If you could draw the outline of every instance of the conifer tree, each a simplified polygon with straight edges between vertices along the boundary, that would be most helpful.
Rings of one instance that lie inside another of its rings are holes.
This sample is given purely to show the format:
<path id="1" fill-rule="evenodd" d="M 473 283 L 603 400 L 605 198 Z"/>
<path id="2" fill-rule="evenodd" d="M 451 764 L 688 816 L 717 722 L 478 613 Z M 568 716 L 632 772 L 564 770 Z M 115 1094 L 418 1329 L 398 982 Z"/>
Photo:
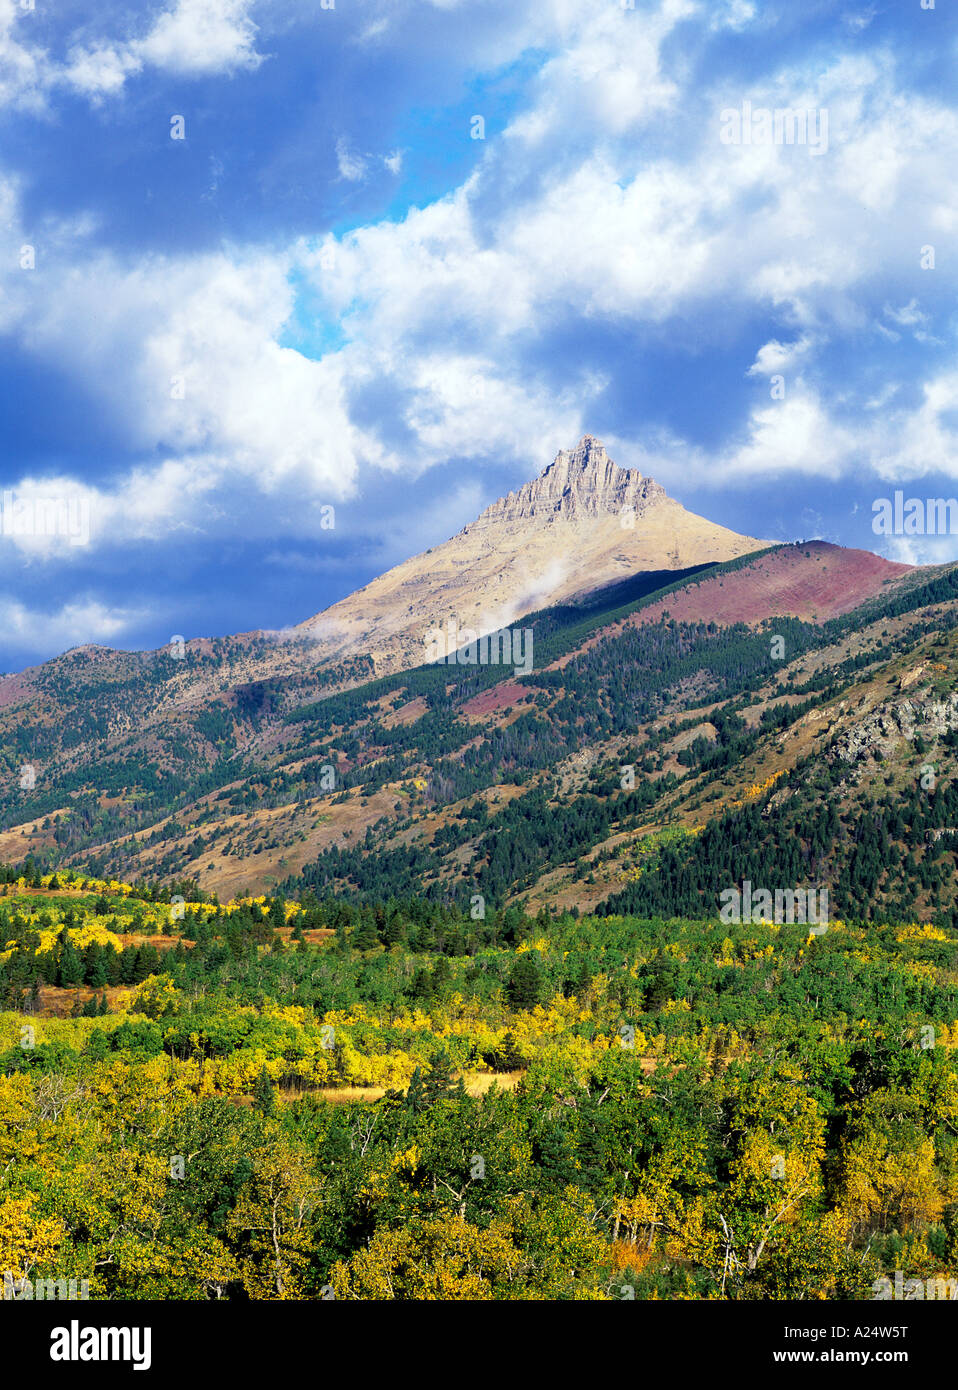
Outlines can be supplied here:
<path id="1" fill-rule="evenodd" d="M 253 1107 L 265 1115 L 270 1116 L 275 1115 L 275 1096 L 273 1084 L 264 1066 L 256 1078 L 253 1091 Z"/>

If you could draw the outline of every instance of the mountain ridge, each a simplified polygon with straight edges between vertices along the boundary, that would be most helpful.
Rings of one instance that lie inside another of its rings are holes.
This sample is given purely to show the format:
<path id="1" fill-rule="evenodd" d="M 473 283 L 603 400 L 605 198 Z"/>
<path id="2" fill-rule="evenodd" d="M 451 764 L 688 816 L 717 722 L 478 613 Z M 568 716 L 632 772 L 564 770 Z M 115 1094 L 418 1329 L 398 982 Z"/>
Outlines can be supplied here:
<path id="1" fill-rule="evenodd" d="M 736 711 L 748 705 L 776 731 L 806 718 L 859 670 L 889 662 L 887 630 L 914 646 L 932 620 L 907 616 L 925 610 L 949 623 L 958 608 L 958 566 L 912 568 L 823 542 L 767 545 L 697 519 L 639 470 L 617 468 L 597 439 L 586 435 L 527 484 L 493 504 L 463 533 L 397 567 L 351 597 L 353 624 L 343 645 L 266 633 L 186 640 L 180 652 L 132 653 L 82 648 L 0 684 L 0 856 L 17 861 L 29 852 L 47 863 L 92 864 L 106 874 L 160 879 L 192 877 L 207 891 L 254 892 L 308 881 L 346 895 L 377 890 L 459 896 L 474 882 L 501 897 L 555 886 L 566 906 L 608 898 L 578 872 L 584 848 L 616 843 L 623 812 L 581 783 L 625 762 L 639 776 L 625 821 L 629 833 L 657 835 L 677 821 L 694 826 L 702 797 L 730 805 L 776 770 L 771 735 L 758 746 Z M 513 665 L 437 665 L 426 658 L 421 635 L 451 610 L 464 626 L 495 628 L 506 615 L 481 596 L 510 587 L 511 613 L 534 631 L 535 659 L 523 675 Z M 544 852 L 523 845 L 529 822 L 558 840 Z M 568 571 L 549 573 L 558 536 L 568 547 Z M 452 559 L 470 573 L 458 585 L 448 578 Z M 522 587 L 542 561 L 548 583 Z M 676 568 L 700 546 L 714 555 Z M 729 769 L 728 791 L 716 784 L 714 767 Z M 498 827 L 471 838 L 471 819 Z M 883 708 L 881 690 L 867 694 L 871 708 Z M 680 725 L 674 738 L 661 732 L 669 720 Z M 854 716 L 845 710 L 841 727 L 853 732 Z"/>

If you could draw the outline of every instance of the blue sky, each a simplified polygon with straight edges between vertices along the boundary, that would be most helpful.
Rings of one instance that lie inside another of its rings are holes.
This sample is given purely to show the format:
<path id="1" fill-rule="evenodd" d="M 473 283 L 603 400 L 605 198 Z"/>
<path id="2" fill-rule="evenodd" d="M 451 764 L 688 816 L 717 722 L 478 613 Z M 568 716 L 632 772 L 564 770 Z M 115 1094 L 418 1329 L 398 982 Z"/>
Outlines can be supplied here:
<path id="1" fill-rule="evenodd" d="M 21 518 L 0 532 L 0 669 L 12 670 L 84 642 L 144 648 L 186 636 L 283 627 L 313 614 L 404 557 L 445 538 L 588 431 L 603 439 L 616 462 L 651 473 L 687 506 L 745 533 L 782 540 L 819 536 L 917 562 L 958 559 L 958 537 L 875 537 L 870 506 L 877 496 L 958 493 L 958 365 L 955 354 L 958 224 L 956 52 L 958 29 L 949 0 L 867 5 L 707 0 L 350 0 L 172 0 L 126 6 L 0 0 L 0 392 L 3 508 Z M 809 111 L 819 144 L 724 140 L 725 112 L 761 108 Z M 69 509 L 87 525 L 31 523 L 39 501 Z"/>

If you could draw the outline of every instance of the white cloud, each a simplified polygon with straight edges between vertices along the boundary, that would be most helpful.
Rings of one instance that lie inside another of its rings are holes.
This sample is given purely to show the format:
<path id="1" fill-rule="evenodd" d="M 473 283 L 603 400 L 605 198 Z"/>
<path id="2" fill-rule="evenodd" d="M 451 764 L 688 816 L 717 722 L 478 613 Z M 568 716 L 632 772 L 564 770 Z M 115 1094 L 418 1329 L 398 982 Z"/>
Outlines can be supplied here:
<path id="1" fill-rule="evenodd" d="M 958 538 L 954 537 L 888 537 L 883 547 L 887 557 L 897 562 L 916 566 L 953 563 L 958 559 Z"/>
<path id="2" fill-rule="evenodd" d="M 927 324 L 929 320 L 927 314 L 920 310 L 917 300 L 913 298 L 909 303 L 897 309 L 886 305 L 884 311 L 885 315 L 900 326 L 905 327 L 913 327 Z"/>
<path id="3" fill-rule="evenodd" d="M 796 148 L 723 148 L 711 118 L 733 95 L 726 92 L 675 118 L 687 157 L 651 157 L 640 147 L 602 146 L 571 164 L 540 168 L 533 197 L 503 201 L 493 223 L 485 205 L 503 180 L 516 181 L 540 156 L 513 146 L 507 165 L 495 145 L 472 177 L 456 192 L 398 222 L 362 228 L 338 246 L 338 270 L 321 278 L 332 308 L 348 313 L 362 333 L 422 332 L 429 320 L 454 313 L 467 330 L 507 337 L 565 305 L 580 312 L 653 321 L 723 300 L 743 315 L 749 308 L 776 309 L 808 333 L 829 322 L 840 330 L 863 325 L 872 316 L 863 301 L 873 279 L 917 263 L 916 225 L 946 222 L 958 200 L 937 159 L 928 157 L 928 139 L 940 137 L 941 150 L 958 139 L 958 117 L 925 104 L 896 102 L 891 69 L 874 62 L 840 62 L 805 88 L 804 79 L 780 77 L 763 94 L 770 104 L 830 105 L 837 145 L 817 159 Z M 545 67 L 542 90 L 529 119 L 561 154 L 565 76 Z M 582 101 L 574 106 L 575 119 L 619 130 L 625 115 L 602 114 Z M 871 165 L 867 188 L 860 168 Z M 613 23 L 606 12 L 599 30 Z"/>
<path id="4" fill-rule="evenodd" d="M 97 102 L 121 93 L 128 79 L 148 67 L 164 72 L 195 77 L 253 69 L 264 60 L 255 50 L 256 26 L 249 16 L 254 0 L 176 0 L 171 8 L 159 11 L 143 38 L 105 36 L 70 47 L 65 62 L 55 62 L 43 48 L 29 42 L 31 13 L 20 11 L 14 0 L 0 0 L 0 105 L 43 111 L 56 87 L 67 87 Z"/>
<path id="5" fill-rule="evenodd" d="M 768 376 L 782 373 L 790 368 L 813 347 L 813 339 L 807 334 L 794 342 L 784 344 L 774 339 L 765 344 L 759 349 L 755 361 L 748 370 L 747 375 L 752 376 L 761 375 Z"/>
<path id="6" fill-rule="evenodd" d="M 122 608 L 112 604 L 108 607 L 97 601 L 90 600 L 67 604 L 51 612 L 31 608 L 9 595 L 0 595 L 0 619 L 7 648 L 12 651 L 35 652 L 39 650 L 61 651 L 87 643 L 112 643 L 120 640 L 147 616 L 142 611 Z"/>
<path id="7" fill-rule="evenodd" d="M 942 345 L 942 340 L 926 330 L 931 321 L 931 316 L 919 307 L 917 299 L 912 298 L 907 304 L 896 309 L 886 304 L 884 310 L 885 316 L 902 328 L 911 331 L 916 342 Z M 883 325 L 878 325 L 881 330 L 896 339 L 900 336 L 889 330 L 885 330 Z"/>
<path id="8" fill-rule="evenodd" d="M 71 51 L 69 61 L 63 73 L 63 81 L 88 97 L 98 98 L 115 94 L 122 89 L 128 77 L 140 71 L 143 65 L 142 60 L 133 47 L 117 48 L 106 43 L 89 48 L 76 48 Z"/>
<path id="9" fill-rule="evenodd" d="M 160 463 L 140 463 L 109 486 L 83 490 L 93 518 L 92 545 L 186 532 L 221 532 L 241 494 L 294 503 L 288 529 L 295 534 L 318 533 L 320 518 L 313 505 L 354 498 L 363 467 L 415 475 L 453 455 L 522 457 L 539 464 L 543 447 L 556 448 L 583 431 L 584 413 L 606 383 L 583 372 L 560 393 L 520 376 L 493 354 L 407 351 L 399 292 L 405 280 L 400 246 L 378 266 L 386 305 L 395 285 L 395 325 L 388 318 L 346 346 L 315 361 L 281 342 L 295 302 L 288 274 L 298 263 L 294 253 L 269 252 L 154 259 L 129 268 L 106 254 L 89 258 L 82 275 L 56 260 L 46 268 L 46 295 L 39 300 L 22 299 L 17 327 L 23 348 L 71 374 L 128 435 L 130 453 L 145 459 L 160 454 Z M 392 382 L 403 396 L 403 425 L 416 441 L 414 450 L 397 453 L 351 417 L 352 393 Z M 240 524 L 268 528 L 280 513 L 266 509 Z M 43 478 L 18 482 L 20 490 L 54 486 Z M 448 226 L 445 210 L 437 207 L 425 220 Z M 485 291 L 480 278 L 473 287 L 477 311 Z M 52 547 L 25 539 L 21 543 L 47 555 Z M 56 495 L 71 493 L 70 479 L 60 479 Z M 471 244 L 464 228 L 462 274 Z"/>
<path id="10" fill-rule="evenodd" d="M 939 373 L 924 384 L 921 405 L 885 414 L 871 444 L 870 461 L 876 473 L 883 479 L 902 481 L 929 473 L 940 473 L 953 478 L 958 475 L 958 371 L 953 368 Z"/>
<path id="11" fill-rule="evenodd" d="M 436 463 L 449 456 L 473 456 L 479 451 L 484 457 L 535 457 L 545 441 L 577 438 L 583 427 L 583 409 L 598 393 L 601 383 L 582 380 L 570 384 L 560 397 L 507 374 L 493 361 L 438 353 L 415 361 L 409 380 L 411 399 L 405 420 L 416 435 L 423 463 Z"/>
<path id="12" fill-rule="evenodd" d="M 812 391 L 799 381 L 782 401 L 772 402 L 753 412 L 749 424 L 749 437 L 744 444 L 723 454 L 719 461 L 721 477 L 779 476 L 790 473 L 808 473 L 836 478 L 842 473 L 843 467 L 854 454 L 856 441 L 853 433 L 837 425 Z"/>
<path id="13" fill-rule="evenodd" d="M 359 182 L 365 177 L 367 170 L 367 161 L 362 157 L 351 152 L 344 140 L 340 137 L 336 145 L 337 164 L 341 178 L 351 182 Z"/>
<path id="14" fill-rule="evenodd" d="M 736 30 L 742 29 L 748 26 L 756 16 L 756 6 L 749 0 L 724 0 L 723 4 L 713 12 L 710 22 L 710 28 L 717 29 L 726 27 Z"/>
<path id="15" fill-rule="evenodd" d="M 256 27 L 249 16 L 253 0 L 177 0 L 174 8 L 162 14 L 146 38 L 136 45 L 137 54 L 143 61 L 167 72 L 196 75 L 256 68 L 263 60 L 255 50 Z"/>
<path id="16" fill-rule="evenodd" d="M 643 472 L 668 486 L 712 488 L 746 487 L 758 480 L 767 481 L 784 476 L 816 476 L 837 479 L 851 462 L 861 457 L 863 444 L 857 433 L 835 420 L 814 390 L 799 377 L 789 384 L 785 400 L 770 400 L 754 408 L 736 438 L 713 450 L 707 450 L 665 430 L 652 431 L 644 442 L 647 450 L 639 465 Z M 627 456 L 627 445 L 619 449 L 622 457 Z"/>
<path id="17" fill-rule="evenodd" d="M 506 138 L 530 146 L 539 146 L 546 139 L 572 139 L 585 127 L 597 125 L 605 135 L 619 135 L 673 105 L 680 93 L 676 82 L 661 71 L 659 46 L 678 23 L 696 12 L 691 0 L 664 0 L 658 9 L 639 15 L 613 3 L 583 7 L 565 35 L 561 51 L 544 65 L 535 83 L 537 99 L 528 111 L 516 117 L 505 130 Z"/>
<path id="18" fill-rule="evenodd" d="M 44 92 L 50 78 L 50 66 L 45 54 L 30 47 L 19 39 L 28 37 L 31 15 L 21 10 L 14 0 L 0 0 L 0 107 L 10 107 L 39 112 L 46 106 Z"/>
<path id="19" fill-rule="evenodd" d="M 838 58 L 828 70 L 783 71 L 745 93 L 709 92 L 686 108 L 672 106 L 667 77 L 646 92 L 646 106 L 608 113 L 590 90 L 589 55 L 623 31 L 607 8 L 597 18 L 589 11 L 570 53 L 542 69 L 532 109 L 513 123 L 508 169 L 495 143 L 462 188 L 400 221 L 361 228 L 337 244 L 334 267 L 320 270 L 317 251 L 302 254 L 332 315 L 341 317 L 355 343 L 372 349 L 387 371 L 453 327 L 456 346 L 442 384 L 432 381 L 431 393 L 448 398 L 459 363 L 481 348 L 505 364 L 534 324 L 544 336 L 552 319 L 568 311 L 636 323 L 662 323 L 677 314 L 685 321 L 717 310 L 744 323 L 757 312 L 776 311 L 796 335 L 760 346 L 748 376 L 789 372 L 787 399 L 755 410 L 743 438 L 705 456 L 677 440 L 664 461 L 693 459 L 696 477 L 714 482 L 787 472 L 838 476 L 875 451 L 872 433 L 839 423 L 833 409 L 855 399 L 854 375 L 813 388 L 808 379 L 812 364 L 836 337 L 869 329 L 875 285 L 896 285 L 917 268 L 918 227 L 951 225 L 958 200 L 943 170 L 940 152 L 958 139 L 958 116 L 947 108 L 899 94 L 891 56 Z M 724 148 L 711 114 L 746 95 L 770 105 L 830 109 L 832 146 L 816 159 L 800 148 Z M 524 143 L 552 151 L 574 119 L 615 137 L 632 121 L 645 119 L 653 131 L 665 110 L 681 156 L 605 141 L 580 158 L 542 165 L 536 151 L 519 156 Z M 423 455 L 459 445 L 463 434 L 454 411 L 434 417 L 428 407 L 410 414 Z M 516 185 L 536 162 L 534 196 L 488 204 L 499 182 Z M 923 330 L 917 302 L 892 297 L 888 320 Z M 658 72 L 656 44 L 645 26 L 645 71 Z M 653 29 L 664 35 L 682 8 L 665 9 Z M 898 415 L 890 425 L 913 437 L 920 424 Z M 423 358 L 405 374 L 418 390 Z"/>
<path id="20" fill-rule="evenodd" d="M 265 252 L 231 259 L 225 253 L 155 259 L 130 267 L 107 255 L 88 256 L 82 275 L 53 246 L 48 251 L 42 295 L 30 296 L 28 272 L 8 272 L 7 330 L 17 332 L 22 349 L 72 376 L 126 435 L 131 456 L 161 461 L 139 464 L 109 487 L 88 490 L 68 479 L 16 479 L 16 459 L 8 459 L 7 478 L 19 495 L 54 488 L 57 496 L 83 494 L 93 511 L 93 544 L 229 525 L 231 489 L 310 502 L 337 502 L 354 494 L 360 464 L 387 466 L 393 461 L 376 436 L 352 423 L 348 408 L 347 359 L 336 355 L 317 362 L 282 344 L 281 335 L 293 307 L 288 254 Z M 306 505 L 295 509 L 294 525 L 319 526 L 318 516 Z M 44 554 L 52 550 L 47 538 L 22 537 L 21 546 Z M 267 518 L 243 519 L 254 533 Z"/>
<path id="21" fill-rule="evenodd" d="M 843 15 L 843 21 L 849 29 L 856 33 L 862 32 L 872 23 L 878 12 L 877 6 L 873 6 L 857 12 L 849 12 Z"/>
<path id="22" fill-rule="evenodd" d="M 377 39 L 382 38 L 390 29 L 390 21 L 388 17 L 381 16 L 364 27 L 358 36 L 358 43 L 371 43 Z"/>
<path id="23" fill-rule="evenodd" d="M 531 84 L 532 100 L 499 140 L 490 140 L 463 186 L 400 219 L 364 226 L 334 242 L 156 259 L 137 265 L 85 252 L 82 273 L 71 271 L 64 246 L 48 248 L 43 293 L 27 312 L 22 279 L 4 309 L 28 350 L 73 374 L 127 432 L 142 463 L 96 495 L 107 536 L 163 535 L 165 529 L 227 525 L 233 485 L 246 497 L 339 501 L 357 495 L 366 468 L 414 475 L 452 456 L 522 459 L 535 466 L 586 428 L 608 382 L 572 364 L 558 389 L 525 365 L 526 348 L 547 345 L 552 326 L 583 315 L 632 327 L 719 317 L 744 325 L 762 313 L 782 326 L 757 349 L 749 378 L 789 372 L 786 400 L 762 402 L 736 437 L 708 452 L 660 435 L 647 471 L 718 485 L 786 473 L 835 477 L 866 456 L 893 470 L 956 457 L 942 392 L 931 381 L 922 408 L 891 413 L 857 431 L 836 411 L 855 383 L 811 385 L 817 358 L 838 335 L 874 330 L 876 294 L 889 324 L 924 333 L 926 312 L 904 284 L 924 241 L 958 226 L 958 197 L 945 165 L 958 133 L 954 111 L 898 92 L 893 57 L 886 53 L 775 72 L 743 91 L 691 89 L 681 57 L 663 61 L 663 44 L 690 17 L 739 28 L 753 19 L 751 5 L 733 3 L 713 17 L 681 0 L 638 14 L 602 0 L 553 0 L 518 14 L 510 42 L 546 36 L 561 48 Z M 259 62 L 246 0 L 179 1 L 140 39 L 75 56 L 71 80 L 93 94 L 118 89 L 136 62 L 225 71 Z M 832 144 L 820 158 L 798 148 L 728 148 L 719 142 L 717 112 L 746 98 L 772 106 L 828 107 Z M 314 360 L 282 343 L 295 303 L 290 272 L 305 272 L 347 343 Z M 392 443 L 382 422 L 358 425 L 355 401 L 365 391 L 387 391 L 402 448 Z M 340 176 L 359 182 L 373 158 L 338 142 Z M 872 412 L 892 398 L 868 385 Z M 953 272 L 941 267 L 936 295 L 954 284 Z M 398 173 L 402 152 L 377 157 Z"/>

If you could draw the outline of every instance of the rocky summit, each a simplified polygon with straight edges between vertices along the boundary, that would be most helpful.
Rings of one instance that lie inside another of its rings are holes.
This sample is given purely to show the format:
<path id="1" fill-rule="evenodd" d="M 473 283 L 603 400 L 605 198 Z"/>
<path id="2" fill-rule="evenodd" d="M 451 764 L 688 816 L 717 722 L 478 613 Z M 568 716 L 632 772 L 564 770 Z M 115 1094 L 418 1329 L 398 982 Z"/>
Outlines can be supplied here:
<path id="1" fill-rule="evenodd" d="M 636 470 L 620 468 L 610 459 L 604 445 L 591 435 L 585 435 L 574 449 L 559 451 L 555 459 L 537 477 L 487 508 L 475 522 L 465 527 L 460 534 L 466 535 L 479 528 L 498 524 L 533 520 L 546 521 L 559 517 L 574 519 L 610 514 L 629 521 L 629 508 L 638 516 L 656 502 L 668 498 L 665 489 Z"/>

